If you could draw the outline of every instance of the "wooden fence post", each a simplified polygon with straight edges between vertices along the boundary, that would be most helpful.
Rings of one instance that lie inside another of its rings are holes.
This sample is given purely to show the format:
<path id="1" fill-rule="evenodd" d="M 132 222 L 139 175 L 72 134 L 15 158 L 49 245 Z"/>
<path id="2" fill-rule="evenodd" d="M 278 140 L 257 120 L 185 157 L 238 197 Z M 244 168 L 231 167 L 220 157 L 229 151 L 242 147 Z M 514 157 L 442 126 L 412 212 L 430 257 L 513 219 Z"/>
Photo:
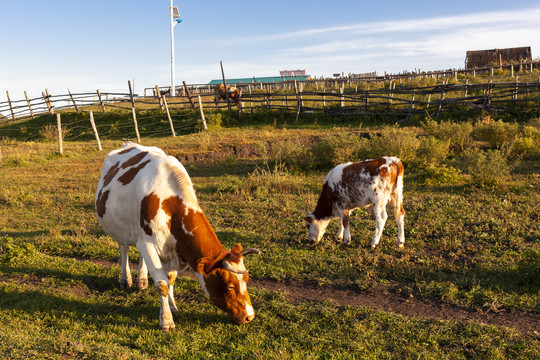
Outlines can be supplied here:
<path id="1" fill-rule="evenodd" d="M 72 94 L 68 88 L 68 92 L 72 102 L 73 102 L 75 109 L 78 114 L 79 110 L 79 109 L 76 103 Z"/>
<path id="2" fill-rule="evenodd" d="M 170 126 L 173 138 L 174 137 L 176 136 L 173 124 L 169 110 L 167 103 L 166 98 L 167 97 L 163 96 L 163 102 L 166 112 Z"/>
<path id="3" fill-rule="evenodd" d="M 58 143 L 58 147 L 59 155 L 63 155 L 63 140 L 62 135 L 61 120 L 61 116 L 60 114 L 56 114 L 57 126 Z"/>
<path id="4" fill-rule="evenodd" d="M 446 86 L 448 85 L 444 85 L 443 88 L 440 101 L 439 100 L 439 104 L 436 116 L 438 118 L 440 114 L 442 107 L 446 92 Z"/>
<path id="5" fill-rule="evenodd" d="M 42 92 L 42 95 L 47 106 L 49 113 L 49 114 L 53 115 L 55 113 L 51 102 L 50 99 L 50 95 L 47 88 L 46 90 L 45 88 L 45 92 Z"/>
<path id="6" fill-rule="evenodd" d="M 35 117 L 31 103 L 31 102 L 28 96 L 26 91 L 24 91 L 25 96 L 30 112 L 32 119 L 36 118 Z"/>
<path id="7" fill-rule="evenodd" d="M 297 100 L 297 112 L 295 122 L 296 123 L 298 122 L 299 116 L 301 111 L 302 103 L 299 92 L 298 85 L 297 81 L 295 79 L 294 86 L 295 84 L 295 89 Z"/>
<path id="8" fill-rule="evenodd" d="M 344 83 L 342 83 L 339 92 L 340 90 L 340 107 L 343 108 L 344 108 L 345 105 L 344 100 L 343 94 L 344 92 Z"/>
<path id="9" fill-rule="evenodd" d="M 193 110 L 194 108 L 195 110 L 195 106 L 191 97 L 191 95 L 187 85 L 185 81 L 183 81 L 183 83 L 186 95 L 187 96 Z"/>
<path id="10" fill-rule="evenodd" d="M 106 111 L 102 98 L 101 94 L 99 89 L 98 88 L 97 93 L 100 105 L 103 111 L 103 113 L 106 113 Z"/>
<path id="11" fill-rule="evenodd" d="M 156 95 L 159 101 L 160 108 L 162 113 L 165 113 L 165 109 L 163 103 L 163 96 L 162 96 L 158 85 L 155 85 L 155 87 Z"/>
<path id="12" fill-rule="evenodd" d="M 98 149 L 100 151 L 102 151 L 102 147 L 97 129 L 94 119 L 92 110 L 89 110 L 89 114 L 90 120 L 91 125 L 94 132 L 97 143 Z"/>
<path id="13" fill-rule="evenodd" d="M 411 114 L 414 110 L 415 92 L 417 90 L 413 90 L 412 100 L 411 101 L 409 111 L 405 120 L 406 123 L 409 119 Z"/>
<path id="14" fill-rule="evenodd" d="M 200 110 L 201 118 L 203 125 L 203 127 L 206 131 L 207 129 L 207 125 L 205 119 L 202 103 L 201 97 L 202 96 L 198 95 L 199 108 Z"/>
<path id="15" fill-rule="evenodd" d="M 137 120 L 136 116 L 136 112 L 134 100 L 134 95 L 133 90 L 131 85 L 131 81 L 128 80 L 128 83 L 131 100 L 132 106 L 132 115 L 135 129 L 137 140 L 137 141 L 139 144 L 141 143 Z"/>
<path id="16" fill-rule="evenodd" d="M 9 105 L 12 116 L 12 120 L 15 121 L 15 117 L 14 112 L 10 98 L 9 93 L 6 89 L 6 92 L 7 98 Z"/>
<path id="17" fill-rule="evenodd" d="M 220 65 L 222 74 L 222 78 L 224 87 L 224 89 L 226 96 L 226 100 L 228 109 L 231 110 L 229 95 L 228 91 L 225 77 L 223 67 L 221 59 L 220 61 Z M 262 83 L 261 85 L 261 90 L 262 88 Z"/>

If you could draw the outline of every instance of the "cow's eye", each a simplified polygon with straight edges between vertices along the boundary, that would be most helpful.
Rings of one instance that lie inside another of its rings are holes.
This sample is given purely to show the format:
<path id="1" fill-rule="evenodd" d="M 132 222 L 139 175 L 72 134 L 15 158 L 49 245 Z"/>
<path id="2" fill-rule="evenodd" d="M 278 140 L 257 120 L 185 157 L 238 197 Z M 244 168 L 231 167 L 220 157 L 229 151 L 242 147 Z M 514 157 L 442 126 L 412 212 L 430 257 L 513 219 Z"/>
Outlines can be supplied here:
<path id="1" fill-rule="evenodd" d="M 235 287 L 232 285 L 227 287 L 227 291 L 235 291 Z"/>

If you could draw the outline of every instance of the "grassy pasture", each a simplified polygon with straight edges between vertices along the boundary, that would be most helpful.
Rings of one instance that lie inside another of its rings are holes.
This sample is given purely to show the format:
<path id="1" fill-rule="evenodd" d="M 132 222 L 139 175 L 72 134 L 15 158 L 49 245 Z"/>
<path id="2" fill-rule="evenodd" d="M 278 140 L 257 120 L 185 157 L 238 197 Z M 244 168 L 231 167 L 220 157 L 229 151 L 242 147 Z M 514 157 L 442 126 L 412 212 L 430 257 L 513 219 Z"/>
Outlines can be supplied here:
<path id="1" fill-rule="evenodd" d="M 203 133 L 160 139 L 143 139 L 144 145 L 156 145 L 182 160 L 193 180 L 200 203 L 223 244 L 230 249 L 237 241 L 264 252 L 246 260 L 252 279 L 363 291 L 389 285 L 397 296 L 413 297 L 429 303 L 451 305 L 459 309 L 489 313 L 512 311 L 531 316 L 540 313 L 540 219 L 539 214 L 540 182 L 538 122 L 510 126 L 482 118 L 478 122 L 459 125 L 429 123 L 414 128 L 308 127 L 293 129 L 280 127 L 216 128 Z M 165 334 L 157 330 L 159 303 L 154 287 L 144 292 L 119 289 L 118 246 L 100 230 L 92 205 L 104 154 L 121 145 L 122 141 L 104 141 L 104 152 L 97 152 L 94 142 L 65 142 L 65 156 L 59 157 L 54 143 L 17 141 L 4 138 L 0 143 L 3 158 L 0 167 L 0 358 L 80 358 L 103 359 L 237 358 L 257 359 L 353 358 L 443 358 L 528 359 L 540 357 L 540 338 L 538 332 L 467 322 L 439 320 L 407 316 L 368 307 L 345 305 L 335 301 L 290 301 L 285 293 L 250 286 L 257 319 L 243 327 L 235 326 L 205 298 L 196 281 L 187 276 L 178 280 L 175 292 L 180 311 L 175 332 Z M 390 213 L 378 250 L 368 249 L 375 225 L 364 210 L 357 210 L 352 217 L 352 245 L 347 247 L 332 242 L 338 225 L 332 224 L 320 245 L 307 244 L 302 217 L 314 208 L 325 174 L 334 163 L 373 156 L 380 152 L 401 157 L 405 164 L 406 249 L 397 249 L 397 229 Z M 138 261 L 138 253 L 132 249 L 131 260 Z M 505 141 L 503 135 L 514 131 L 514 136 Z M 368 132 L 369 139 L 358 136 Z"/>

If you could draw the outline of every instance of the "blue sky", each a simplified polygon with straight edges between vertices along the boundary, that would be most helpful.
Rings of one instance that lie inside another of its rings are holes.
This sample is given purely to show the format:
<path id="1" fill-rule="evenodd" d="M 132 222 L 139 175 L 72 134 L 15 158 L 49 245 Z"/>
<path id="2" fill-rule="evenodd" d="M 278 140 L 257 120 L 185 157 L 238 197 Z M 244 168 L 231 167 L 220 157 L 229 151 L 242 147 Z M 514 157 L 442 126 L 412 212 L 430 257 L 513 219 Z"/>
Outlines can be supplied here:
<path id="1" fill-rule="evenodd" d="M 540 3 L 536 0 L 522 0 L 514 4 L 506 0 L 446 1 L 332 1 L 255 1 L 175 0 L 184 21 L 175 27 L 176 83 L 205 83 L 221 77 L 219 61 L 223 60 L 226 77 L 276 76 L 283 69 L 304 69 L 313 76 L 330 76 L 334 73 L 393 72 L 418 69 L 433 70 L 464 67 L 465 51 L 474 50 L 526 46 L 532 46 L 533 59 L 540 56 Z M 22 99 L 26 89 L 30 96 L 39 96 L 46 87 L 53 94 L 84 91 L 127 91 L 127 80 L 134 80 L 136 91 L 140 93 L 146 87 L 170 85 L 170 43 L 168 9 L 170 0 L 0 0 L 0 32 L 2 40 L 0 62 L 0 101 L 4 101 L 7 89 L 12 99 Z"/>

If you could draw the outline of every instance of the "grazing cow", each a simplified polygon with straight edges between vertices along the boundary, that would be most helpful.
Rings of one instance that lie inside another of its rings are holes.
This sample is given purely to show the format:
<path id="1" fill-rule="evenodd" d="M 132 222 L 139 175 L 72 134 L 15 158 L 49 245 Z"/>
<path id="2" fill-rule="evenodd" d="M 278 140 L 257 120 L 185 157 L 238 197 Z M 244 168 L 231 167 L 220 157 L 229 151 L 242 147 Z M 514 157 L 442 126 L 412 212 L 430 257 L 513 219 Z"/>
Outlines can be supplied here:
<path id="1" fill-rule="evenodd" d="M 371 242 L 371 247 L 375 248 L 379 242 L 387 216 L 386 209 L 387 201 L 391 201 L 398 228 L 398 246 L 403 247 L 405 242 L 404 231 L 404 218 L 405 212 L 402 205 L 402 194 L 404 169 L 400 159 L 393 157 L 384 157 L 357 163 L 349 163 L 338 165 L 327 174 L 315 210 L 307 215 L 304 219 L 308 230 L 308 240 L 316 243 L 320 241 L 331 219 L 340 218 L 340 225 L 336 240 L 343 239 L 343 243 L 349 244 L 351 240 L 349 225 L 349 217 L 352 210 L 362 207 L 369 208 L 376 221 L 375 233 Z"/>
<path id="2" fill-rule="evenodd" d="M 227 91 L 229 95 L 229 99 L 230 101 L 235 103 L 236 105 L 240 107 L 243 105 L 241 101 L 239 90 L 235 87 L 233 86 L 227 85 Z M 215 97 L 215 102 L 216 106 L 218 104 L 220 100 L 222 100 L 226 101 L 226 96 L 225 87 L 223 84 L 219 84 L 214 87 Z"/>
<path id="3" fill-rule="evenodd" d="M 178 271 L 192 269 L 206 294 L 215 305 L 227 313 L 236 324 L 249 323 L 255 316 L 247 289 L 248 275 L 243 260 L 245 254 L 261 252 L 256 249 L 244 249 L 238 243 L 229 252 L 223 247 L 199 205 L 190 178 L 182 164 L 175 158 L 167 155 L 159 148 L 127 143 L 121 148 L 110 152 L 105 158 L 96 196 L 95 204 L 98 220 L 105 231 L 118 242 L 121 250 L 121 285 L 126 288 L 132 285 L 128 262 L 129 246 L 136 246 L 141 256 L 138 277 L 138 288 L 147 287 L 149 270 L 161 299 L 160 328 L 165 331 L 172 330 L 175 326 L 171 312 L 178 313 L 173 296 L 173 286 Z"/>

